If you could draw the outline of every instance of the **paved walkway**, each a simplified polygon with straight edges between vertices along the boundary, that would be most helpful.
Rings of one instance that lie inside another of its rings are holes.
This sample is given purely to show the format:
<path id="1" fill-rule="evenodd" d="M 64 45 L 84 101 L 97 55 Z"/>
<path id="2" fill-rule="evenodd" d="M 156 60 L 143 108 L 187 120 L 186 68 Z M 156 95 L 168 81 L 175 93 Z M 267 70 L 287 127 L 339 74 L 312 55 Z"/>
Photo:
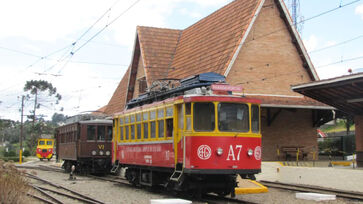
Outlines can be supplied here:
<path id="1" fill-rule="evenodd" d="M 352 191 L 363 192 L 363 168 L 355 169 L 351 167 L 309 167 L 285 166 L 278 162 L 262 162 L 262 172 L 256 176 L 257 180 L 276 181 L 284 183 L 299 184 L 319 186 L 344 190 Z"/>

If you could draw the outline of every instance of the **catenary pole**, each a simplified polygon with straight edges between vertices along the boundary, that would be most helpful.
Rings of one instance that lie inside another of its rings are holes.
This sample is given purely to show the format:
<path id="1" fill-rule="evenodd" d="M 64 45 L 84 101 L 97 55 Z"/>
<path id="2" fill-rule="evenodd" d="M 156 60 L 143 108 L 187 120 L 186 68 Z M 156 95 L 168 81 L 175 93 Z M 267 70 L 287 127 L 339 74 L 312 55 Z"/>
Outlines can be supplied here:
<path id="1" fill-rule="evenodd" d="M 21 165 L 22 161 L 22 151 L 23 147 L 22 147 L 23 131 L 23 115 L 24 105 L 24 101 L 25 97 L 23 96 L 22 97 L 21 115 L 21 127 L 20 138 L 20 142 L 19 157 L 19 162 Z"/>

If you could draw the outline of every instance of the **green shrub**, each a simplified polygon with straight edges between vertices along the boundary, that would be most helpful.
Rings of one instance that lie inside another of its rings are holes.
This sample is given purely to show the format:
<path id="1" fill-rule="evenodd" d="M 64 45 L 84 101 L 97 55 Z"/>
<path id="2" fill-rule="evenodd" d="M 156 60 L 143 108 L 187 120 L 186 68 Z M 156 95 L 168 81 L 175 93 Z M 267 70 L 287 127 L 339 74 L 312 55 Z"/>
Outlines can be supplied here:
<path id="1" fill-rule="evenodd" d="M 0 159 L 4 160 L 6 162 L 12 161 L 15 162 L 19 162 L 19 157 L 17 156 L 14 156 L 10 157 L 0 157 Z"/>
<path id="2" fill-rule="evenodd" d="M 30 156 L 30 151 L 29 150 L 24 150 L 23 155 L 23 156 L 27 157 Z"/>
<path id="3" fill-rule="evenodd" d="M 14 151 L 10 151 L 8 152 L 4 152 L 4 156 L 7 157 L 15 157 L 16 156 L 16 152 Z"/>

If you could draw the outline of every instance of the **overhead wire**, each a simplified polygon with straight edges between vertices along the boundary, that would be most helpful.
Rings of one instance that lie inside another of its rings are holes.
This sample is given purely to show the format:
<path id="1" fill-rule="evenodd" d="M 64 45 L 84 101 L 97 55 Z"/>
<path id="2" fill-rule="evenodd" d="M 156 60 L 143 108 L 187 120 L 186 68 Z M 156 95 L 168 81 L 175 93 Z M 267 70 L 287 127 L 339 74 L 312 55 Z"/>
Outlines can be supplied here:
<path id="1" fill-rule="evenodd" d="M 346 59 L 343 59 L 338 61 L 323 65 L 316 67 L 316 69 L 318 69 L 326 67 L 337 64 L 340 64 L 345 62 L 354 61 L 358 60 L 363 59 L 363 56 L 359 56 L 359 57 L 350 58 Z"/>
<path id="2" fill-rule="evenodd" d="M 9 48 L 1 46 L 0 45 L 0 49 L 1 49 L 17 53 L 33 57 L 41 57 L 41 56 L 26 52 L 21 51 L 14 49 Z"/>
<path id="3" fill-rule="evenodd" d="M 353 1 L 352 1 L 342 5 L 339 5 L 338 7 L 322 12 L 318 14 L 305 19 L 301 20 L 300 21 L 295 24 L 297 25 L 303 23 L 304 23 L 311 20 L 327 14 L 337 10 L 353 4 L 359 2 L 363 0 L 355 0 Z M 284 27 L 282 28 L 280 28 L 266 34 L 260 35 L 262 36 L 257 36 L 252 39 L 248 41 L 246 41 L 246 43 L 254 41 L 256 39 L 260 39 L 266 37 L 270 35 L 284 30 L 286 28 Z"/>
<path id="4" fill-rule="evenodd" d="M 111 25 L 115 22 L 122 16 L 132 8 L 138 3 L 142 0 L 136 0 L 135 2 L 122 12 L 115 18 L 107 24 L 100 30 L 96 33 L 84 43 L 73 52 L 70 54 L 74 55 L 76 53 L 91 41 L 97 36 L 104 31 L 107 27 Z"/>
<path id="5" fill-rule="evenodd" d="M 363 37 L 363 35 L 358 35 L 360 36 L 357 36 L 353 38 L 351 38 L 349 39 L 335 44 L 321 48 L 316 49 L 309 52 L 308 52 L 309 54 L 312 53 L 318 52 L 328 49 L 335 47 L 351 42 L 359 39 Z"/>

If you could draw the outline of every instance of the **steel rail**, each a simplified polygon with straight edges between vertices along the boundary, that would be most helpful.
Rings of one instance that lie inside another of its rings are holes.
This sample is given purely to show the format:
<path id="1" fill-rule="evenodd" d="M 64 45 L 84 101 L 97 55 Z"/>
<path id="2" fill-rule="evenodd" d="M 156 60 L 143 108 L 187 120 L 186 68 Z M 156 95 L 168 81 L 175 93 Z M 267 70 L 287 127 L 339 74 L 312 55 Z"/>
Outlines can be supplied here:
<path id="1" fill-rule="evenodd" d="M 28 173 L 25 173 L 28 177 L 41 181 L 54 187 L 63 189 L 64 190 L 68 191 L 78 196 L 94 202 L 100 204 L 104 204 L 104 202 L 97 200 L 88 196 L 86 196 L 77 192 L 64 187 L 60 185 L 54 184 L 46 180 L 40 178 L 36 176 L 32 175 Z"/>
<path id="2" fill-rule="evenodd" d="M 45 203 L 50 204 L 55 204 L 52 202 L 47 200 L 40 197 L 39 196 L 28 193 L 27 192 L 27 196 L 34 198 Z"/>
<path id="3" fill-rule="evenodd" d="M 337 197 L 346 198 L 350 199 L 363 200 L 363 193 L 355 192 L 351 192 L 342 190 L 327 188 L 315 186 L 309 186 L 297 184 L 290 184 L 277 182 L 265 181 L 261 180 L 263 181 L 258 181 L 261 183 L 266 186 L 270 187 L 296 191 L 306 192 L 325 193 L 335 194 Z"/>
<path id="4" fill-rule="evenodd" d="M 42 194 L 50 198 L 54 201 L 59 204 L 65 204 L 53 196 L 41 189 L 36 186 L 31 185 L 31 187 L 32 187 L 37 190 Z"/>
<path id="5" fill-rule="evenodd" d="M 225 203 L 237 203 L 252 204 L 256 204 L 258 203 L 243 200 L 235 198 L 226 197 L 222 197 L 217 195 L 209 194 L 205 194 L 207 195 L 202 195 L 202 200 L 200 200 L 207 203 L 211 203 L 215 202 L 218 203 L 218 201 Z M 213 199 L 214 200 L 209 200 L 209 199 Z"/>
<path id="6" fill-rule="evenodd" d="M 90 204 L 98 204 L 98 203 L 87 199 L 81 198 L 74 196 L 64 193 L 62 193 L 62 192 L 47 188 L 38 186 L 37 187 L 44 191 L 47 191 L 57 194 L 73 199 L 77 200 Z"/>

